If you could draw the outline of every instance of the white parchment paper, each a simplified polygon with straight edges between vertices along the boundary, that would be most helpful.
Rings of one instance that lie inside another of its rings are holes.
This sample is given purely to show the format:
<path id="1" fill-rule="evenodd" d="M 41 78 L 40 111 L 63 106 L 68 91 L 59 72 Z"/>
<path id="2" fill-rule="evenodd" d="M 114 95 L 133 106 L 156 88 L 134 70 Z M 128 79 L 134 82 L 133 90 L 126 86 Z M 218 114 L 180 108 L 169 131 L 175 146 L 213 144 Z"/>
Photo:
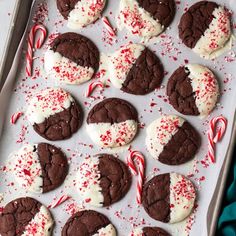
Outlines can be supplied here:
<path id="1" fill-rule="evenodd" d="M 131 189 L 123 200 L 107 208 L 96 209 L 106 214 L 117 229 L 120 236 L 127 236 L 133 226 L 140 226 L 149 225 L 162 227 L 174 235 L 182 236 L 187 235 L 203 236 L 207 235 L 206 226 L 206 214 L 229 143 L 236 103 L 236 95 L 235 91 L 236 83 L 236 68 L 235 47 L 217 59 L 212 61 L 204 60 L 183 45 L 178 38 L 177 27 L 179 20 L 185 9 L 197 1 L 196 0 L 186 1 L 177 1 L 177 13 L 171 27 L 158 38 L 152 40 L 145 45 L 155 51 L 163 63 L 166 75 L 160 89 L 146 96 L 136 96 L 124 93 L 111 86 L 101 93 L 98 88 L 91 98 L 85 98 L 84 93 L 89 83 L 77 86 L 60 85 L 55 81 L 46 77 L 43 67 L 43 55 L 50 40 L 54 34 L 72 31 L 66 27 L 66 23 L 57 11 L 55 1 L 35 1 L 31 19 L 40 18 L 48 29 L 49 37 L 43 49 L 35 51 L 34 70 L 32 78 L 26 77 L 25 68 L 25 54 L 19 50 L 16 56 L 16 60 L 12 70 L 0 95 L 0 121 L 3 125 L 3 129 L 0 146 L 0 162 L 2 166 L 0 173 L 0 189 L 3 199 L 0 206 L 4 206 L 9 201 L 21 196 L 32 196 L 46 205 L 50 204 L 54 198 L 66 193 L 72 196 L 74 200 L 69 200 L 59 207 L 52 210 L 56 223 L 54 235 L 60 235 L 61 229 L 70 215 L 78 209 L 83 209 L 84 205 L 76 191 L 76 171 L 80 163 L 86 156 L 96 154 L 104 150 L 100 150 L 92 143 L 85 130 L 85 119 L 82 128 L 70 139 L 65 141 L 49 142 L 55 145 L 61 147 L 68 157 L 70 164 L 70 172 L 63 186 L 47 194 L 37 195 L 27 192 L 14 182 L 9 164 L 9 154 L 18 149 L 25 143 L 31 143 L 46 142 L 43 138 L 37 135 L 27 121 L 25 116 L 21 117 L 15 125 L 9 123 L 11 115 L 17 111 L 26 111 L 29 99 L 37 91 L 44 88 L 54 86 L 60 86 L 71 92 L 83 107 L 85 118 L 90 108 L 105 97 L 118 97 L 129 100 L 137 109 L 142 127 L 138 135 L 132 143 L 132 149 L 141 151 L 146 156 L 146 174 L 148 179 L 157 174 L 174 171 L 187 175 L 194 182 L 198 192 L 197 208 L 191 216 L 181 223 L 173 225 L 164 224 L 153 220 L 146 214 L 142 207 L 137 205 L 135 200 L 136 190 L 136 178 L 134 177 Z M 186 62 L 203 64 L 207 66 L 217 75 L 221 90 L 221 96 L 216 108 L 208 118 L 202 120 L 197 117 L 183 116 L 200 132 L 202 139 L 202 144 L 200 150 L 193 161 L 179 166 L 168 166 L 152 159 L 146 150 L 144 143 L 145 135 L 145 128 L 150 122 L 164 114 L 178 114 L 167 102 L 165 92 L 168 79 L 175 69 Z M 131 36 L 127 31 L 119 32 L 114 40 L 108 40 L 107 33 L 100 19 L 96 23 L 81 30 L 75 31 L 92 39 L 102 53 L 111 53 L 122 45 L 130 41 L 140 42 L 139 38 Z M 207 149 L 207 143 L 206 132 L 208 128 L 208 123 L 211 118 L 222 113 L 228 120 L 228 125 L 226 133 L 222 141 L 217 146 L 216 164 L 212 164 L 206 159 Z M 110 0 L 104 13 L 110 20 L 114 27 L 116 27 L 115 19 L 117 15 L 119 2 Z M 224 4 L 235 13 L 231 16 L 235 22 L 236 7 L 235 0 L 231 0 Z M 125 150 L 117 155 L 122 160 L 126 159 L 129 151 Z M 40 12 L 46 13 L 48 8 L 48 17 L 44 18 Z M 27 42 L 23 40 L 24 50 Z M 17 62 L 21 62 L 17 69 Z M 223 1 L 217 0 L 222 5 Z"/>

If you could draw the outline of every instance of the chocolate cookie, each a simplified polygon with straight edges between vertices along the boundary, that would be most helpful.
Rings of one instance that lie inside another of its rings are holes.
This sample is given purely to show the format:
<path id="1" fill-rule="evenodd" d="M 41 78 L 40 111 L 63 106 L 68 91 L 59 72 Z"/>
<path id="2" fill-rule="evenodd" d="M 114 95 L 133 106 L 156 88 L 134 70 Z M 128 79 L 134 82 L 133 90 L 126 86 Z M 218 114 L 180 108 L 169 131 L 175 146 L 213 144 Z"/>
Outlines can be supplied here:
<path id="1" fill-rule="evenodd" d="M 74 133 L 78 130 L 82 123 L 83 114 L 81 109 L 77 103 L 71 95 L 66 91 L 60 88 L 50 88 L 41 91 L 32 98 L 28 107 L 27 112 L 27 117 L 29 121 L 33 126 L 34 130 L 40 135 L 45 138 L 52 141 L 59 140 L 67 139 L 71 137 L 73 133 Z"/>
<path id="2" fill-rule="evenodd" d="M 182 164 L 188 161 L 193 158 L 200 146 L 200 137 L 196 130 L 186 121 L 182 118 L 174 115 L 169 115 L 167 116 L 163 116 L 156 120 L 151 123 L 147 128 L 146 145 L 148 150 L 152 156 L 154 158 L 165 164 L 170 165 L 177 165 Z"/>
<path id="3" fill-rule="evenodd" d="M 158 0 L 154 1 L 148 0 L 136 0 L 132 1 L 120 0 L 120 11 L 118 19 L 118 25 L 121 30 L 124 27 L 128 29 L 132 34 L 138 35 L 142 37 L 149 38 L 159 35 L 166 28 L 169 26 L 173 19 L 175 14 L 175 0 Z"/>
<path id="4" fill-rule="evenodd" d="M 98 212 L 90 210 L 84 210 L 86 211 L 82 211 L 78 212 L 68 219 L 68 220 L 62 230 L 62 236 L 80 236 L 101 235 L 112 236 L 116 236 L 116 231 L 115 227 L 111 224 L 108 218 L 102 214 Z"/>
<path id="5" fill-rule="evenodd" d="M 145 227 L 141 228 L 136 228 L 131 232 L 130 236 L 170 236 L 170 234 L 166 232 L 166 231 L 161 228 L 157 227 Z"/>
<path id="6" fill-rule="evenodd" d="M 12 201 L 7 204 L 0 215 L 0 236 L 18 235 L 16 236 L 25 235 L 46 236 L 50 236 L 52 231 L 54 222 L 50 213 L 48 209 L 35 199 L 29 197 L 19 198 Z"/>
<path id="7" fill-rule="evenodd" d="M 102 147 L 109 147 L 111 148 L 123 146 L 131 142 L 135 136 L 137 132 L 138 126 L 138 117 L 136 109 L 128 102 L 124 100 L 117 98 L 108 98 L 97 104 L 92 108 L 88 115 L 87 120 L 87 130 L 88 134 L 94 142 L 98 145 Z"/>
<path id="8" fill-rule="evenodd" d="M 208 115 L 212 111 L 216 104 L 218 99 L 219 93 L 219 88 L 217 80 L 212 72 L 206 67 L 201 65 L 195 64 L 189 64 L 183 67 L 180 67 L 173 73 L 168 82 L 167 87 L 167 94 L 169 98 L 170 104 L 179 112 L 186 115 L 192 115 L 204 117 Z"/>
<path id="9" fill-rule="evenodd" d="M 168 223 L 174 223 L 179 222 L 185 219 L 191 212 L 194 206 L 196 195 L 195 189 L 191 181 L 182 175 L 175 173 L 166 173 L 154 177 L 145 184 L 143 189 L 142 198 L 142 203 L 146 212 L 147 212 L 149 216 L 156 220 Z"/>
<path id="10" fill-rule="evenodd" d="M 153 52 L 144 46 L 140 44 L 129 44 L 122 47 L 112 55 L 111 59 L 110 71 L 110 79 L 113 85 L 118 88 L 125 92 L 138 95 L 143 95 L 151 92 L 160 86 L 164 76 L 164 72 L 163 67 L 158 58 Z"/>
<path id="11" fill-rule="evenodd" d="M 95 44 L 91 40 L 84 36 L 74 33 L 64 33 L 55 38 L 49 50 L 45 53 L 44 62 L 44 66 L 46 71 L 49 76 L 56 80 L 58 80 L 63 83 L 72 84 L 80 84 L 89 80 L 90 80 L 99 67 L 99 52 Z"/>
<path id="12" fill-rule="evenodd" d="M 68 172 L 68 167 L 67 158 L 61 150 L 54 146 L 49 144 L 43 143 L 32 145 L 25 145 L 19 150 L 11 155 L 12 159 L 13 168 L 13 172 L 18 183 L 23 187 L 30 191 L 40 193 L 45 193 L 52 190 L 56 188 L 62 184 Z"/>
<path id="13" fill-rule="evenodd" d="M 216 57 L 220 54 L 219 50 L 223 49 L 228 43 L 231 36 L 230 17 L 226 9 L 214 2 L 204 1 L 200 1 L 193 5 L 185 12 L 181 18 L 179 25 L 179 36 L 185 45 L 190 48 L 201 56 L 207 59 Z"/>
<path id="14" fill-rule="evenodd" d="M 78 172 L 78 188 L 80 197 L 82 197 L 85 202 L 91 205 L 98 206 L 96 207 L 108 206 L 118 201 L 125 196 L 129 189 L 131 184 L 131 176 L 127 166 L 123 162 L 111 155 L 106 154 L 102 154 L 92 157 L 87 157 L 81 165 Z"/>
<path id="15" fill-rule="evenodd" d="M 68 22 L 67 26 L 72 29 L 78 29 L 86 26 L 94 22 L 100 17 L 103 10 L 105 6 L 106 0 L 96 0 L 92 1 L 82 0 L 57 0 L 57 7 L 60 12 L 65 19 L 69 21 Z"/>

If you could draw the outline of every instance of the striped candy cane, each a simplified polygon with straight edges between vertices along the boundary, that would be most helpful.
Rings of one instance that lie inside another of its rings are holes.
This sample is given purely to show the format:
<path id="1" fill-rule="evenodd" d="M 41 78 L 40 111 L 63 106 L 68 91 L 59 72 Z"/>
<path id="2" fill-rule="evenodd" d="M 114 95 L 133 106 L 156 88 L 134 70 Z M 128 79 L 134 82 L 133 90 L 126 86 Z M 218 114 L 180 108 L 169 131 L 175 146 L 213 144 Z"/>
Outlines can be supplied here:
<path id="1" fill-rule="evenodd" d="M 63 195 L 58 199 L 57 199 L 51 203 L 48 207 L 49 208 L 55 208 L 62 204 L 64 202 L 70 199 L 71 197 L 67 195 Z"/>
<path id="2" fill-rule="evenodd" d="M 33 58 L 33 50 L 35 46 L 35 49 L 40 49 L 43 44 L 45 40 L 47 35 L 47 31 L 45 27 L 46 26 L 44 26 L 40 24 L 35 24 L 31 29 L 28 38 L 28 45 L 26 57 L 26 72 L 27 76 L 31 76 L 32 72 Z M 39 32 L 40 30 L 40 34 L 38 39 L 35 41 L 35 37 L 38 30 Z M 34 40 L 35 42 L 35 45 L 32 44 L 34 44 Z"/>
<path id="3" fill-rule="evenodd" d="M 12 115 L 10 120 L 11 124 L 15 124 L 19 118 L 23 115 L 23 112 L 17 112 Z"/>
<path id="4" fill-rule="evenodd" d="M 106 29 L 107 29 L 108 32 L 111 37 L 114 37 L 116 34 L 112 26 L 107 17 L 102 17 L 102 20 L 104 24 Z"/>
<path id="5" fill-rule="evenodd" d="M 208 155 L 213 163 L 215 163 L 215 147 L 216 143 L 220 141 L 224 135 L 227 125 L 227 121 L 225 117 L 221 116 L 219 116 L 214 118 L 210 121 L 209 128 L 207 135 L 208 139 Z M 218 123 L 222 124 L 221 125 L 218 130 L 216 130 L 217 126 Z"/>
<path id="6" fill-rule="evenodd" d="M 131 151 L 127 159 L 127 163 L 130 170 L 133 175 L 138 175 L 137 189 L 137 193 L 136 198 L 138 204 L 141 204 L 141 200 L 143 184 L 144 179 L 145 163 L 145 159 L 143 155 L 140 152 L 136 151 Z M 136 166 L 136 165 L 138 166 L 138 171 Z"/>
<path id="7" fill-rule="evenodd" d="M 104 84 L 99 80 L 97 81 L 91 82 L 88 87 L 86 93 L 85 91 L 85 96 L 87 97 L 91 97 L 90 96 L 95 88 L 98 87 L 103 88 L 104 86 Z"/>

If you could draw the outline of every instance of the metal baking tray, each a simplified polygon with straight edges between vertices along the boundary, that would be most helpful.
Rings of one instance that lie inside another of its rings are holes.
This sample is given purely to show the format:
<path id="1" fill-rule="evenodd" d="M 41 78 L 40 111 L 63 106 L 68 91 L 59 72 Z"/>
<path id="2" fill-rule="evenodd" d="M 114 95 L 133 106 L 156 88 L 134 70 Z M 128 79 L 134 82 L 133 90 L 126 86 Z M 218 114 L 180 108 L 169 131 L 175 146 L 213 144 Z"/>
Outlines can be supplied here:
<path id="1" fill-rule="evenodd" d="M 233 156 L 235 146 L 236 134 L 236 111 L 234 114 L 234 123 L 231 135 L 230 142 L 221 171 L 218 180 L 215 191 L 210 204 L 209 207 L 207 215 L 207 225 L 208 235 L 210 236 L 214 236 L 216 231 L 218 219 L 220 212 L 225 190 L 227 179 L 227 178 L 230 168 Z"/>
<path id="2" fill-rule="evenodd" d="M 11 26 L 9 30 L 4 52 L 2 56 L 0 67 L 0 92 L 2 88 L 7 77 L 9 71 L 13 62 L 15 53 L 27 25 L 28 20 L 30 15 L 30 11 L 33 0 L 16 0 L 15 5 L 14 11 L 12 14 L 12 22 Z M 226 180 L 230 167 L 234 149 L 236 137 L 236 110 L 235 112 L 234 121 L 234 125 L 232 130 L 230 142 L 220 174 L 214 194 L 208 209 L 207 218 L 207 228 L 208 236 L 214 236 L 216 231 L 217 223 L 218 219 L 224 194 Z"/>
<path id="3" fill-rule="evenodd" d="M 13 9 L 11 21 L 9 30 L 8 31 L 6 41 L 4 47 L 3 54 L 1 55 L 0 62 L 0 92 L 2 88 L 12 64 L 17 48 L 22 37 L 27 24 L 30 12 L 31 7 L 33 0 L 17 0 L 13 2 L 14 6 L 14 9 Z"/>

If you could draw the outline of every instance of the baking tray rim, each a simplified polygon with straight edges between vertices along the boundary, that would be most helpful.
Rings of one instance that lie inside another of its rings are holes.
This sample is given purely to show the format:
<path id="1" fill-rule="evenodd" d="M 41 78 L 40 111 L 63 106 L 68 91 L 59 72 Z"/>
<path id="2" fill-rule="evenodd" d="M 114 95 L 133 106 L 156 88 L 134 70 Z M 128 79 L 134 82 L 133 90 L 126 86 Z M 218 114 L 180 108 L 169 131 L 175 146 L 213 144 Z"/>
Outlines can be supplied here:
<path id="1" fill-rule="evenodd" d="M 216 231 L 217 226 L 217 222 L 224 194 L 225 186 L 227 177 L 229 172 L 231 161 L 233 156 L 233 152 L 235 144 L 234 140 L 236 139 L 236 111 L 235 109 L 234 118 L 233 117 L 234 122 L 233 127 L 231 131 L 231 135 L 224 162 L 221 171 L 220 179 L 218 179 L 216 187 L 212 198 L 209 207 L 207 215 L 207 228 L 208 236 L 214 236 Z M 12 19 L 13 24 L 12 24 L 10 29 L 9 30 L 7 39 L 5 43 L 6 47 L 3 54 L 2 58 L 2 62 L 0 65 L 0 81 L 4 78 L 2 73 L 6 64 L 5 64 L 7 60 L 11 40 L 14 36 L 14 28 L 17 27 L 26 27 L 27 25 L 22 26 L 20 21 L 16 21 L 18 13 L 24 6 L 23 1 L 19 0 L 16 1 L 14 10 L 12 14 Z M 215 196 L 217 188 L 218 190 L 219 188 L 217 196 Z M 213 215 L 209 217 L 208 218 L 209 212 Z M 31 10 L 29 13 L 28 17 L 30 17 Z M 35 1 L 36 0 L 33 0 L 32 7 Z M 1 91 L 1 86 L 0 88 L 0 93 Z M 211 207 L 212 209 L 209 208 Z"/>

